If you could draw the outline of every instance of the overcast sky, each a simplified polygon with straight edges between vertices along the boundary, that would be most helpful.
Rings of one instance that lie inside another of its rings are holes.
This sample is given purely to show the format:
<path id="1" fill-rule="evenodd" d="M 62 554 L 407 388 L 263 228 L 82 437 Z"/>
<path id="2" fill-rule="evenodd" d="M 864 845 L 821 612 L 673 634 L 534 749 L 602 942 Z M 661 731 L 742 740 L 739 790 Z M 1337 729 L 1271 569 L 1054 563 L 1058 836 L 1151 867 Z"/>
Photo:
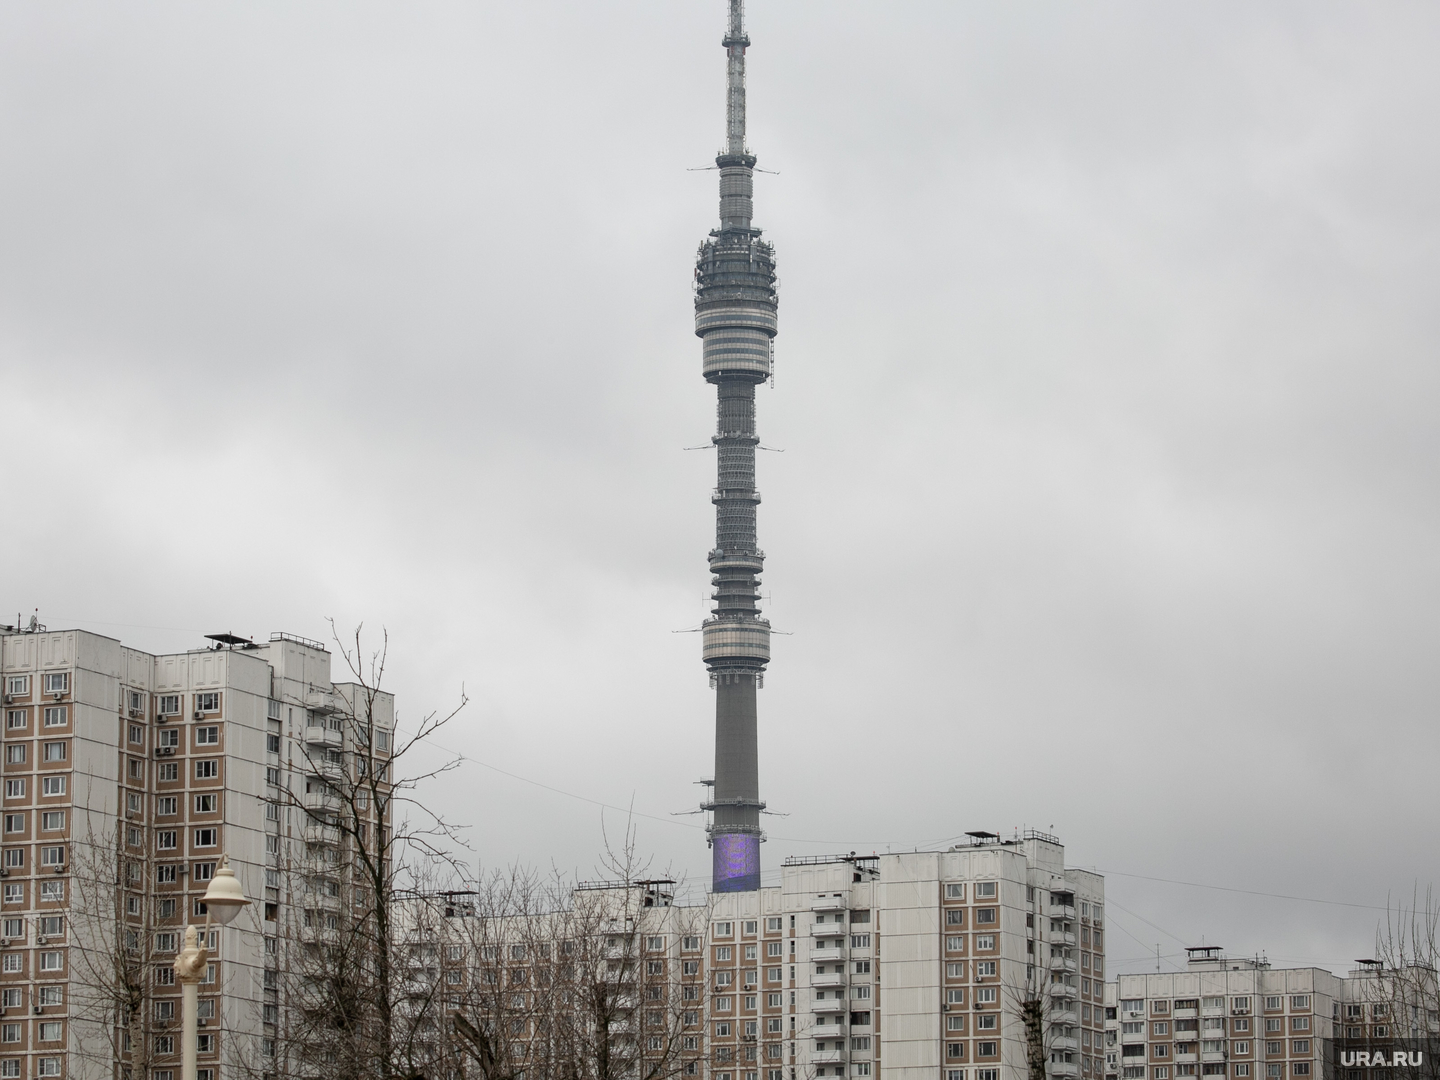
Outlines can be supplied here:
<path id="1" fill-rule="evenodd" d="M 1437 248 L 1440 10 L 1428 3 L 1050 4 L 751 0 L 750 141 L 760 160 L 755 216 L 777 246 L 782 284 L 776 385 L 759 396 L 761 514 L 775 655 L 761 700 L 761 786 L 770 806 L 767 881 L 785 855 L 934 846 L 971 829 L 1056 831 L 1073 863 L 1109 874 L 1112 971 L 1173 967 L 1188 943 L 1342 970 L 1371 952 L 1378 907 L 1437 879 Z M 432 793 L 488 866 L 519 860 L 594 875 L 601 809 L 496 771 L 638 812 L 640 846 L 700 884 L 710 868 L 694 807 L 712 767 L 713 706 L 693 629 L 706 614 L 713 455 L 714 390 L 702 382 L 690 287 L 694 249 L 718 218 L 711 164 L 723 131 L 723 2 L 350 3 L 7 3 L 0 11 L 0 353 L 5 514 L 0 607 L 164 652 L 199 646 L 204 632 L 329 634 L 324 618 L 389 630 L 402 719 L 472 697 L 442 746 L 469 759 Z M 1358 905 L 1321 904 L 1163 883 L 1159 878 Z"/>

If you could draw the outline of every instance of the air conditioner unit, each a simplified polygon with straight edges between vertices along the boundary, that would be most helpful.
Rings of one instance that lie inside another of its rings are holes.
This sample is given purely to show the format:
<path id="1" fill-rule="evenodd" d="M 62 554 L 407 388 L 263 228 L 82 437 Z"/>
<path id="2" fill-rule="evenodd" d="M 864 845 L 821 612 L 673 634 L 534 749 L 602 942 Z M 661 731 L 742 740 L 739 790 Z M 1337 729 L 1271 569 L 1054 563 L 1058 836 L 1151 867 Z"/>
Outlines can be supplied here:
<path id="1" fill-rule="evenodd" d="M 129 709 L 129 716 L 132 718 L 138 718 L 142 717 L 142 710 L 134 708 Z"/>
<path id="2" fill-rule="evenodd" d="M 66 868 L 64 864 L 59 864 L 54 867 L 54 873 L 59 874 L 63 874 Z"/>
<path id="3" fill-rule="evenodd" d="M 169 717 L 165 714 L 157 714 L 156 722 L 161 724 L 166 723 Z"/>
<path id="4" fill-rule="evenodd" d="M 198 721 L 204 719 L 205 713 L 200 710 L 196 710 L 193 715 L 194 720 Z"/>
<path id="5" fill-rule="evenodd" d="M 156 752 L 157 756 L 173 756 L 176 748 L 169 746 L 156 747 Z"/>
<path id="6" fill-rule="evenodd" d="M 42 935 L 37 937 L 37 944 L 42 945 L 48 944 L 48 939 Z"/>
<path id="7" fill-rule="evenodd" d="M 58 701 L 62 699 L 65 695 L 65 691 L 61 690 L 53 691 L 54 700 Z"/>
<path id="8" fill-rule="evenodd" d="M 4 704 L 8 705 L 13 703 L 13 696 L 7 693 L 4 697 Z"/>
<path id="9" fill-rule="evenodd" d="M 36 1015 L 43 1015 L 43 1009 L 40 1005 L 33 1006 L 33 1013 Z"/>
<path id="10" fill-rule="evenodd" d="M 0 867 L 0 877 L 9 877 L 9 872 L 8 868 Z"/>
<path id="11" fill-rule="evenodd" d="M 0 948 L 8 948 L 10 944 L 10 939 L 6 938 L 0 938 Z"/>

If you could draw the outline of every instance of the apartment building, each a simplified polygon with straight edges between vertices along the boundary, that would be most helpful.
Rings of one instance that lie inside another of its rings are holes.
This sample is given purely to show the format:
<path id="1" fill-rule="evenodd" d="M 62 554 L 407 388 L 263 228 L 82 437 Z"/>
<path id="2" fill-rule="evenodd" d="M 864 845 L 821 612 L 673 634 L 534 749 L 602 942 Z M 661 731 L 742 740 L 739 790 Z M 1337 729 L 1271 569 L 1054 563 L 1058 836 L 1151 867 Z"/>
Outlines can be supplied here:
<path id="1" fill-rule="evenodd" d="M 1343 982 L 1343 995 L 1335 1016 L 1335 1037 L 1350 1043 L 1380 1043 L 1390 1040 L 1435 1039 L 1440 1036 L 1440 983 L 1434 968 L 1418 963 L 1396 968 L 1374 959 L 1358 960 Z"/>
<path id="2" fill-rule="evenodd" d="M 945 851 L 885 855 L 796 858 L 784 862 L 779 885 L 748 892 L 710 894 L 703 906 L 675 905 L 663 882 L 614 888 L 607 917 L 580 919 L 611 951 L 596 961 L 624 983 L 635 1014 L 616 1029 L 639 1056 L 673 1054 L 680 1075 L 715 1080 L 780 1080 L 885 1076 L 947 1080 L 1019 1080 L 1028 1075 L 1022 1008 L 1038 1002 L 1049 1075 L 1060 1079 L 1103 1076 L 1104 926 L 1102 878 L 1064 867 L 1064 849 L 1055 838 L 1033 832 L 1009 841 L 978 832 L 971 843 Z M 583 901 L 558 914 L 485 922 L 472 904 L 447 897 L 445 924 L 415 932 L 415 971 L 442 982 L 446 1008 L 484 1010 L 489 1029 L 515 1039 L 505 1055 L 534 1070 L 536 1048 L 558 1027 L 555 1001 L 581 999 L 559 973 L 573 977 L 574 965 L 565 961 Z"/>
<path id="3" fill-rule="evenodd" d="M 1113 991 L 1116 1013 L 1108 1031 L 1114 1042 L 1106 1075 L 1114 1080 L 1178 1080 L 1195 1076 L 1234 1077 L 1240 1080 L 1304 1080 L 1322 1075 L 1325 1048 L 1346 995 L 1344 980 L 1316 967 L 1276 969 L 1263 960 L 1227 958 L 1218 947 L 1190 948 L 1185 972 L 1120 975 Z"/>
<path id="4" fill-rule="evenodd" d="M 221 1080 L 272 1054 L 280 971 L 306 924 L 324 916 L 316 887 L 341 840 L 297 808 L 328 806 L 333 786 L 352 770 L 353 739 L 336 717 L 351 715 L 357 688 L 330 682 L 330 655 L 322 644 L 282 633 L 260 644 L 226 634 L 210 636 L 210 647 L 173 655 L 151 655 L 99 634 L 0 629 L 0 687 L 4 688 L 3 815 L 0 861 L 0 1078 L 149 1076 L 150 1080 L 176 1080 L 179 1074 L 180 991 L 171 968 L 187 922 L 204 923 L 202 896 L 222 856 L 228 857 L 253 905 L 230 926 L 210 930 L 211 962 L 200 990 L 199 1080 Z M 381 694 L 374 712 L 387 751 L 394 701 Z"/>

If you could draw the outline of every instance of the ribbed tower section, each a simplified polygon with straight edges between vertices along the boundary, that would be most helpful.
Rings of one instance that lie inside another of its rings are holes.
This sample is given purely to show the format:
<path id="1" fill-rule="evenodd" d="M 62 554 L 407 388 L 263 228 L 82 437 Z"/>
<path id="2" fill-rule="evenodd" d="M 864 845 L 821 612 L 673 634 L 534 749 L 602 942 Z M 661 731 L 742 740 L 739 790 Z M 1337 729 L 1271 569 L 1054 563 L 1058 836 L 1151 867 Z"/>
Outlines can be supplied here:
<path id="1" fill-rule="evenodd" d="M 703 657 L 716 693 L 716 737 L 713 798 L 703 806 L 713 814 L 709 831 L 713 860 L 713 889 L 719 893 L 760 889 L 760 811 L 757 744 L 757 695 L 769 657 L 770 624 L 761 617 L 756 597 L 765 555 L 757 544 L 756 509 L 761 499 L 755 485 L 756 429 L 755 388 L 770 377 L 773 367 L 773 339 L 777 332 L 777 301 L 774 251 L 752 224 L 754 157 L 746 148 L 745 54 L 749 41 L 743 27 L 743 0 L 730 0 L 728 32 L 722 42 L 727 52 L 727 144 L 716 160 L 720 179 L 720 225 L 699 248 L 695 282 L 696 334 L 702 339 L 703 375 L 717 389 L 717 485 L 711 498 L 716 508 L 716 544 L 709 556 L 715 606 L 703 627 Z"/>

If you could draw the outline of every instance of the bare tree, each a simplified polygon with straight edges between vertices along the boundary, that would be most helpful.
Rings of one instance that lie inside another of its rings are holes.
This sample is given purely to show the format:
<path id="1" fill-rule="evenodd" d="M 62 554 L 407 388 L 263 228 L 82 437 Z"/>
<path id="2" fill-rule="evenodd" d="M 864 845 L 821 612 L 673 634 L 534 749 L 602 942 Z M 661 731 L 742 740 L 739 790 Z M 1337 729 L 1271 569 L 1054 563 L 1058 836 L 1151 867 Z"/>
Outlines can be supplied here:
<path id="1" fill-rule="evenodd" d="M 1022 1027 L 1028 1080 L 1044 1080 L 1048 1058 L 1051 1052 L 1066 1053 L 1055 1044 L 1061 1040 L 1076 1037 L 1076 1029 L 1067 1023 L 1065 1013 L 1052 1013 L 1050 1006 L 1050 980 L 1062 981 L 1067 977 L 1063 971 L 1050 973 L 1049 957 L 1035 956 L 1025 967 L 1025 979 L 1021 980 L 1012 978 L 1006 980 L 1004 992 L 1009 1003 L 1019 1016 Z M 1004 967 L 1011 976 L 1021 968 L 1017 963 Z"/>
<path id="2" fill-rule="evenodd" d="M 71 844 L 68 876 L 36 882 L 38 889 L 70 890 L 68 939 L 71 970 L 69 1007 L 76 1033 L 74 1055 L 138 1077 L 148 1076 L 154 1064 L 171 1056 L 157 1051 L 155 1039 L 175 1034 L 174 1021 L 180 1005 L 169 976 L 173 950 L 161 951 L 156 942 L 176 942 L 185 920 L 183 892 L 169 897 L 156 890 L 156 830 L 147 824 L 144 789 L 119 793 L 126 802 L 118 819 L 79 807 Z M 46 931 L 43 922 L 36 929 L 39 935 Z"/>
<path id="3" fill-rule="evenodd" d="M 335 684 L 334 698 L 315 703 L 296 767 L 304 774 L 304 791 L 282 788 L 282 804 L 303 826 L 303 841 L 285 867 L 300 911 L 287 951 L 285 1028 L 277 1033 L 276 1066 L 282 1074 L 350 1080 L 405 1080 L 426 1075 L 432 1050 L 425 1034 L 437 1024 L 429 1009 L 417 1009 L 395 918 L 402 904 L 432 889 L 434 880 L 455 870 L 452 852 L 463 845 L 457 830 L 419 799 L 416 789 L 459 765 L 454 757 L 435 764 L 431 741 L 467 704 L 463 690 L 458 704 L 447 713 L 426 713 L 411 732 L 403 735 L 392 723 L 393 699 L 382 689 L 389 637 L 368 654 L 358 627 L 350 644 L 334 638 L 352 681 Z"/>
<path id="4" fill-rule="evenodd" d="M 1376 950 L 1374 960 L 1362 962 L 1362 972 L 1372 980 L 1364 985 L 1370 1015 L 1358 1018 L 1365 1026 L 1365 1036 L 1376 1036 L 1375 1025 L 1385 1029 L 1385 1038 L 1433 1038 L 1440 1034 L 1440 984 L 1437 980 L 1437 970 L 1440 966 L 1440 905 L 1431 889 L 1427 889 L 1422 898 L 1417 888 L 1408 905 L 1397 904 L 1387 912 L 1386 921 L 1377 928 Z"/>
<path id="5" fill-rule="evenodd" d="M 556 876 L 544 880 L 517 870 L 489 876 L 478 889 L 452 899 L 453 929 L 446 941 L 457 984 L 444 998 L 459 1072 L 487 1080 L 513 1080 L 523 1074 L 579 1080 L 661 1080 L 700 1072 L 705 1046 L 703 1035 L 704 966 L 702 948 L 710 906 L 675 907 L 672 880 L 654 877 L 636 854 L 633 830 L 627 829 L 619 851 L 608 848 L 601 865 L 604 880 L 570 885 Z"/>

